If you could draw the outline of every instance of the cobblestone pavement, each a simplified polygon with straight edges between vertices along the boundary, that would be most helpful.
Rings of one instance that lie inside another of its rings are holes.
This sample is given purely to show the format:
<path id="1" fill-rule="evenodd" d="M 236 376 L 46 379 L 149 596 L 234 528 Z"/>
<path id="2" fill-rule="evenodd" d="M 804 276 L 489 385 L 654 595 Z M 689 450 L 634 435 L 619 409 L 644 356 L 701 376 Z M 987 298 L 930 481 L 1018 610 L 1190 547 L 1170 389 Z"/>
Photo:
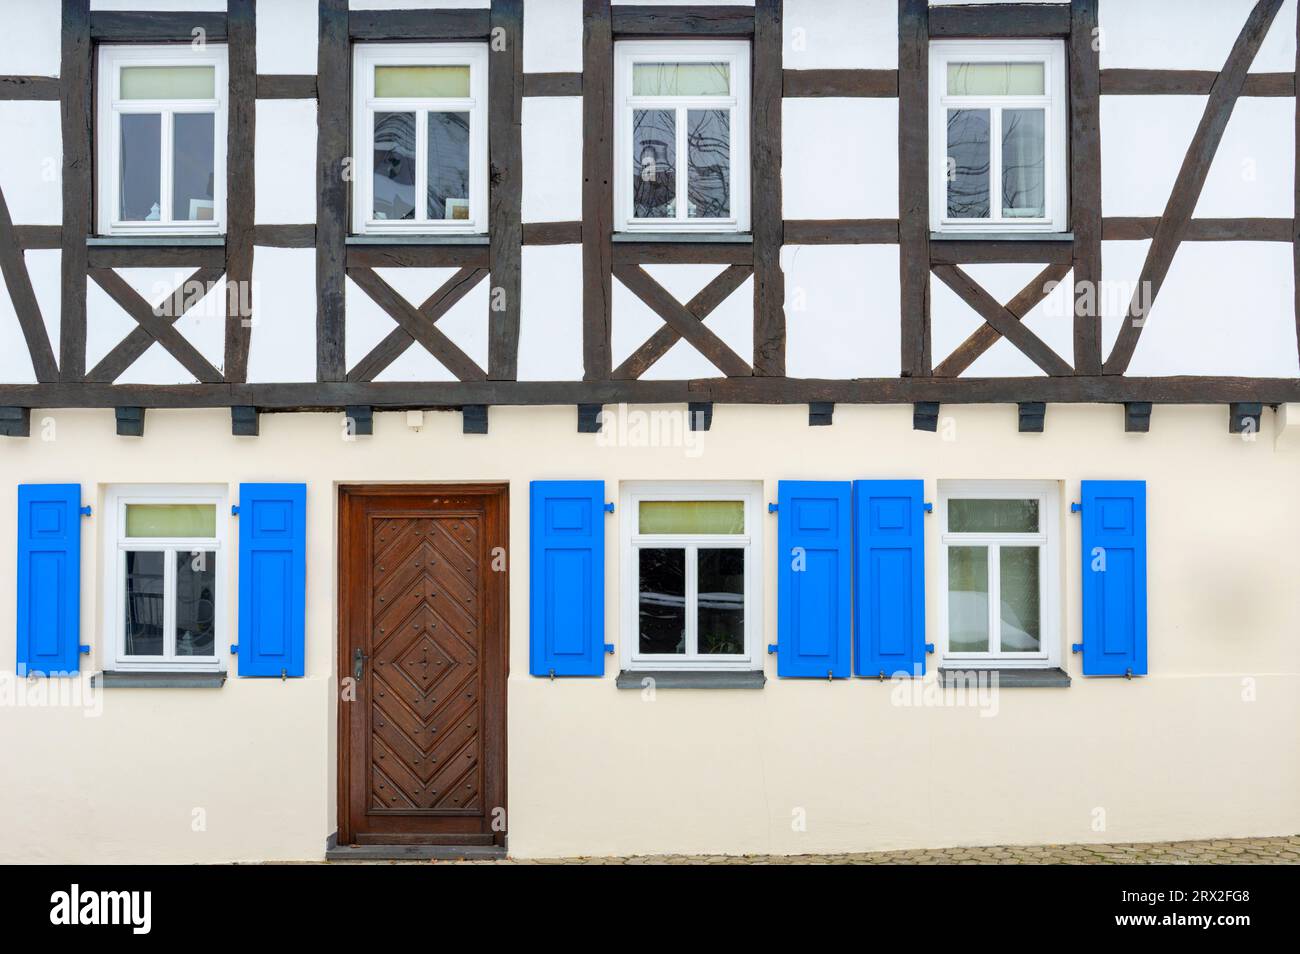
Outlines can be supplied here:
<path id="1" fill-rule="evenodd" d="M 1300 864 L 1300 836 L 1285 837 L 1123 844 L 1055 845 L 975 847 L 824 855 L 770 856 L 703 856 L 663 855 L 608 858 L 508 859 L 501 861 L 467 861 L 462 864 L 588 864 L 592 865 L 755 864 L 845 864 L 849 865 L 956 864 Z"/>

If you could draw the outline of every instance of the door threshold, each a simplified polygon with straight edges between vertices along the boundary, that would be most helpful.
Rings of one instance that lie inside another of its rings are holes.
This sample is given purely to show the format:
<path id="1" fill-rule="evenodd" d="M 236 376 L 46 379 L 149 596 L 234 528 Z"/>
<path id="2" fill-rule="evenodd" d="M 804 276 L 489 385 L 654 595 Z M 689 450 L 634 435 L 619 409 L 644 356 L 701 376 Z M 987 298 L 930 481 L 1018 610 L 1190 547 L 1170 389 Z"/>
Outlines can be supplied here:
<path id="1" fill-rule="evenodd" d="M 507 858 L 506 848 L 496 845 L 341 845 L 326 848 L 325 857 L 327 861 L 445 860 L 449 861 L 464 860 L 498 860 Z"/>

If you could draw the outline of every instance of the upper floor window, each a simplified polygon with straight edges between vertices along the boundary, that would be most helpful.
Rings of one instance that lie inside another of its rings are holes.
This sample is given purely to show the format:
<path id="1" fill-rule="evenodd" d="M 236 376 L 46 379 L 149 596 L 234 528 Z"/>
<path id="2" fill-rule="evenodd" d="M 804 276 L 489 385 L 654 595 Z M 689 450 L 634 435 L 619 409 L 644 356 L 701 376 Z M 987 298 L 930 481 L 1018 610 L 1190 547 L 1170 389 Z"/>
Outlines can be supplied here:
<path id="1" fill-rule="evenodd" d="M 188 44 L 102 47 L 99 52 L 97 130 L 98 230 L 102 235 L 194 234 L 220 234 L 224 231 L 227 85 L 226 46 L 209 44 L 199 50 Z"/>
<path id="2" fill-rule="evenodd" d="M 615 45 L 615 201 L 616 229 L 624 231 L 748 231 L 750 210 L 749 159 L 749 43 L 742 41 L 679 41 L 624 41 Z"/>
<path id="3" fill-rule="evenodd" d="M 1064 231 L 1067 227 L 1067 129 L 1066 68 L 1063 42 L 1050 40 L 1007 40 L 1003 41 L 934 41 L 930 48 L 931 224 L 936 231 Z"/>
<path id="4" fill-rule="evenodd" d="M 355 172 L 353 194 L 353 229 L 360 234 L 479 233 L 487 231 L 487 46 L 483 44 L 428 43 L 424 44 L 360 44 L 355 47 L 353 112 Z"/>

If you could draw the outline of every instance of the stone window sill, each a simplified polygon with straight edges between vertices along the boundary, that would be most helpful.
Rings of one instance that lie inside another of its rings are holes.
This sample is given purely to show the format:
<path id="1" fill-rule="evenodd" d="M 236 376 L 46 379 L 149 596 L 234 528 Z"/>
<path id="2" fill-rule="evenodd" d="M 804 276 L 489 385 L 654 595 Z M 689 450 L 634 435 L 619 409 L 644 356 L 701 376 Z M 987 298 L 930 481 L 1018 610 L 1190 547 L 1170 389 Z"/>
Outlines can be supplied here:
<path id="1" fill-rule="evenodd" d="M 617 675 L 616 688 L 642 690 L 644 680 L 653 679 L 654 689 L 762 689 L 767 679 L 762 671 L 697 671 L 623 670 Z"/>
<path id="2" fill-rule="evenodd" d="M 976 677 L 976 686 L 981 688 L 989 685 L 989 674 L 997 673 L 997 688 L 1057 688 L 1068 687 L 1071 683 L 1071 677 L 1061 668 L 1042 668 L 1038 669 L 1016 668 L 972 668 L 962 669 L 940 668 L 938 672 L 944 688 L 953 688 L 968 685 L 972 672 Z"/>
<path id="3" fill-rule="evenodd" d="M 105 671 L 92 676 L 92 685 L 104 688 L 219 688 L 223 686 L 227 677 L 226 672 L 141 672 Z"/>
<path id="4" fill-rule="evenodd" d="M 459 246 L 468 245 L 490 245 L 489 235 L 482 233 L 454 233 L 452 234 L 377 234 L 351 235 L 345 238 L 345 244 L 351 246 L 420 246 L 443 245 Z"/>
<path id="5" fill-rule="evenodd" d="M 616 243 L 676 243 L 752 244 L 753 240 L 752 233 L 730 232 L 684 232 L 628 231 L 614 233 L 611 240 Z"/>
<path id="6" fill-rule="evenodd" d="M 998 231 L 931 231 L 930 241 L 966 241 L 1003 242 L 1026 241 L 1070 243 L 1074 241 L 1074 232 Z"/>

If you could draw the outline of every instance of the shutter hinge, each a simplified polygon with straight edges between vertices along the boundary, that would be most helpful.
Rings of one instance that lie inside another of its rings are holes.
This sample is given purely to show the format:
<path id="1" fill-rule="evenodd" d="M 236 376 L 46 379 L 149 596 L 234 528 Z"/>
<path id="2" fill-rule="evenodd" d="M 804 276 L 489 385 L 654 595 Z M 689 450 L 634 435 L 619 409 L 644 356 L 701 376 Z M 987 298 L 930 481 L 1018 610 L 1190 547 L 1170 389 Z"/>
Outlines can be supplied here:
<path id="1" fill-rule="evenodd" d="M 78 647 L 80 654 L 86 655 L 90 655 L 90 646 L 86 644 L 80 644 Z"/>
<path id="2" fill-rule="evenodd" d="M 549 677 L 550 681 L 554 681 L 555 677 L 555 671 L 553 668 L 549 670 Z"/>
<path id="3" fill-rule="evenodd" d="M 774 503 L 769 503 L 767 506 L 767 511 L 769 514 L 778 513 L 778 504 Z"/>
<path id="4" fill-rule="evenodd" d="M 833 670 L 828 669 L 827 677 L 829 681 L 833 682 L 834 677 Z"/>
<path id="5" fill-rule="evenodd" d="M 605 512 L 610 513 L 615 513 L 615 504 L 612 502 L 605 503 L 603 508 Z"/>
<path id="6" fill-rule="evenodd" d="M 239 505 L 231 505 L 231 516 L 239 516 Z"/>
<path id="7" fill-rule="evenodd" d="M 612 655 L 615 651 L 615 645 L 611 643 L 604 643 L 604 651 L 608 654 Z"/>
<path id="8" fill-rule="evenodd" d="M 284 668 L 282 668 L 281 675 L 282 682 L 287 681 L 287 670 Z"/>
<path id="9" fill-rule="evenodd" d="M 1082 652 L 1083 648 L 1083 643 L 1075 643 L 1071 645 L 1071 650 L 1073 654 L 1078 654 Z"/>
<path id="10" fill-rule="evenodd" d="M 79 513 L 84 516 L 88 517 L 92 515 L 92 510 L 91 506 L 87 505 L 79 507 Z"/>
<path id="11" fill-rule="evenodd" d="M 1131 668 L 1126 668 L 1126 671 L 1125 675 L 1127 679 L 1131 680 L 1133 675 Z"/>
<path id="12" fill-rule="evenodd" d="M 925 643 L 925 650 L 926 654 L 933 654 L 935 651 L 935 643 Z"/>
<path id="13" fill-rule="evenodd" d="M 768 644 L 767 649 L 767 654 L 776 654 L 778 650 L 778 644 Z"/>
<path id="14" fill-rule="evenodd" d="M 925 513 L 933 513 L 933 502 L 923 502 L 923 509 Z"/>
<path id="15" fill-rule="evenodd" d="M 1070 505 L 1072 513 L 1081 513 L 1083 508 L 1081 503 L 1073 502 Z"/>
<path id="16" fill-rule="evenodd" d="M 878 677 L 880 682 L 883 683 L 886 679 L 886 675 L 884 670 L 881 670 Z"/>

